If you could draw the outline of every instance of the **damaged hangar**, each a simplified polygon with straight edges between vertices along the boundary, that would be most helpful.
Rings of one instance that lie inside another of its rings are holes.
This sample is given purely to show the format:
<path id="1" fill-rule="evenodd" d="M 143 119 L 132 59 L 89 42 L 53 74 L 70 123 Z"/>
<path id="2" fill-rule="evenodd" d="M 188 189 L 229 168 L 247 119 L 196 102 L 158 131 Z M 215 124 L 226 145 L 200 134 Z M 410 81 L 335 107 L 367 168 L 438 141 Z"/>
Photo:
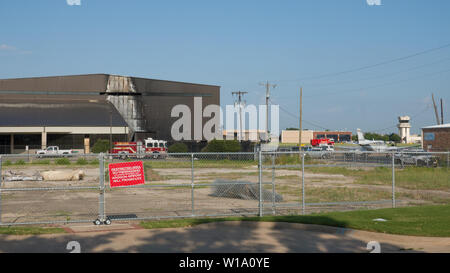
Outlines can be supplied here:
<path id="1" fill-rule="evenodd" d="M 195 97 L 202 97 L 202 109 L 211 104 L 220 105 L 220 87 L 217 86 L 103 74 L 46 77 L 11 79 L 0 80 L 0 154 L 19 153 L 25 152 L 27 147 L 31 151 L 49 146 L 58 146 L 88 153 L 97 139 L 108 139 L 112 137 L 113 141 L 134 141 L 150 137 L 171 142 L 171 126 L 178 118 L 171 118 L 171 110 L 176 105 L 183 104 L 193 109 Z M 204 118 L 202 126 L 208 121 Z"/>

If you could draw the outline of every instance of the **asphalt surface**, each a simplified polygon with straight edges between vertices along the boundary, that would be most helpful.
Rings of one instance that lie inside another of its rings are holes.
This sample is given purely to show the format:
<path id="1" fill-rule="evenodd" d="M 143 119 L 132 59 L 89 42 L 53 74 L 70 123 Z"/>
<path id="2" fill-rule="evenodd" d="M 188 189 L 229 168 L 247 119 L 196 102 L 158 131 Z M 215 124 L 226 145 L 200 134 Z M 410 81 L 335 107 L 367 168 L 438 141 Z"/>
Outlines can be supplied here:
<path id="1" fill-rule="evenodd" d="M 367 244 L 372 241 L 378 242 L 382 253 L 387 252 L 450 252 L 450 238 L 440 238 L 401 236 L 312 225 L 281 223 L 233 222 L 223 222 L 199 225 L 194 227 L 180 228 L 154 229 L 149 230 L 127 223 L 114 223 L 110 226 L 95 226 L 90 224 L 66 226 L 65 229 L 71 233 L 30 236 L 0 235 L 0 252 L 15 253 L 70 253 L 73 249 L 68 243 L 74 241 L 78 242 L 82 253 L 101 252 L 152 253 L 263 253 L 267 252 L 280 253 L 368 253 Z"/>

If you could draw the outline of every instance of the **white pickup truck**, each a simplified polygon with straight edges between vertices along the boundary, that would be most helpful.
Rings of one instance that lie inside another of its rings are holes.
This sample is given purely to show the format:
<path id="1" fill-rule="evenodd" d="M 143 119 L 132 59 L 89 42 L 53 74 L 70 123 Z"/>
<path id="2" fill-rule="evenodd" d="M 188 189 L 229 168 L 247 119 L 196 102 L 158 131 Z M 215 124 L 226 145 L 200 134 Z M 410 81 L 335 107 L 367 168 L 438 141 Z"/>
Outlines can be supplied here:
<path id="1" fill-rule="evenodd" d="M 60 150 L 58 146 L 49 146 L 47 149 L 41 150 L 36 151 L 37 156 L 40 157 L 63 157 L 70 156 L 74 153 L 73 152 L 72 150 Z"/>

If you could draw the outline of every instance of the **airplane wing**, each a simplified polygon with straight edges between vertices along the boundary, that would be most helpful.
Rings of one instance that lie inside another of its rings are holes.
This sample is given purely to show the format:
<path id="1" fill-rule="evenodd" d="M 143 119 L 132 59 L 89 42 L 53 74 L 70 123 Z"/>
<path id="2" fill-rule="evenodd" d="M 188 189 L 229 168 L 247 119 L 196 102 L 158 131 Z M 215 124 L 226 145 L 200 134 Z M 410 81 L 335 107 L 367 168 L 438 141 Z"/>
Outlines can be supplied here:
<path id="1" fill-rule="evenodd" d="M 362 151 L 363 149 L 359 145 L 357 146 L 335 146 L 335 150 L 340 151 Z"/>
<path id="2" fill-rule="evenodd" d="M 421 148 L 421 146 L 419 143 L 418 145 L 408 146 L 404 146 L 400 147 L 394 146 L 388 148 L 388 151 L 408 151 L 406 150 Z"/>

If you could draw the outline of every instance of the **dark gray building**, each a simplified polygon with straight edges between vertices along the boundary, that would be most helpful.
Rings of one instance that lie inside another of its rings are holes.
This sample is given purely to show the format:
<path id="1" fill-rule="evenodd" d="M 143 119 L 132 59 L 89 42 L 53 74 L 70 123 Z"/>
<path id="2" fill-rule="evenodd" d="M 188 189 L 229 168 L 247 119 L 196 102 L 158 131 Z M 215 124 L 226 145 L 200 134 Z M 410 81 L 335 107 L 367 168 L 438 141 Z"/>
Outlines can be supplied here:
<path id="1" fill-rule="evenodd" d="M 56 145 L 88 152 L 98 138 L 109 139 L 111 135 L 114 141 L 130 141 L 151 137 L 171 141 L 171 127 L 176 118 L 171 118 L 171 110 L 176 105 L 182 104 L 186 105 L 191 109 L 192 121 L 194 113 L 194 97 L 201 97 L 203 109 L 210 104 L 220 105 L 220 87 L 216 86 L 150 79 L 102 74 L 9 79 L 0 80 L 0 154 L 24 152 L 27 145 L 31 150 L 44 148 L 51 145 Z M 209 119 L 203 119 L 203 125 Z M 192 124 L 191 132 L 195 131 Z"/>

